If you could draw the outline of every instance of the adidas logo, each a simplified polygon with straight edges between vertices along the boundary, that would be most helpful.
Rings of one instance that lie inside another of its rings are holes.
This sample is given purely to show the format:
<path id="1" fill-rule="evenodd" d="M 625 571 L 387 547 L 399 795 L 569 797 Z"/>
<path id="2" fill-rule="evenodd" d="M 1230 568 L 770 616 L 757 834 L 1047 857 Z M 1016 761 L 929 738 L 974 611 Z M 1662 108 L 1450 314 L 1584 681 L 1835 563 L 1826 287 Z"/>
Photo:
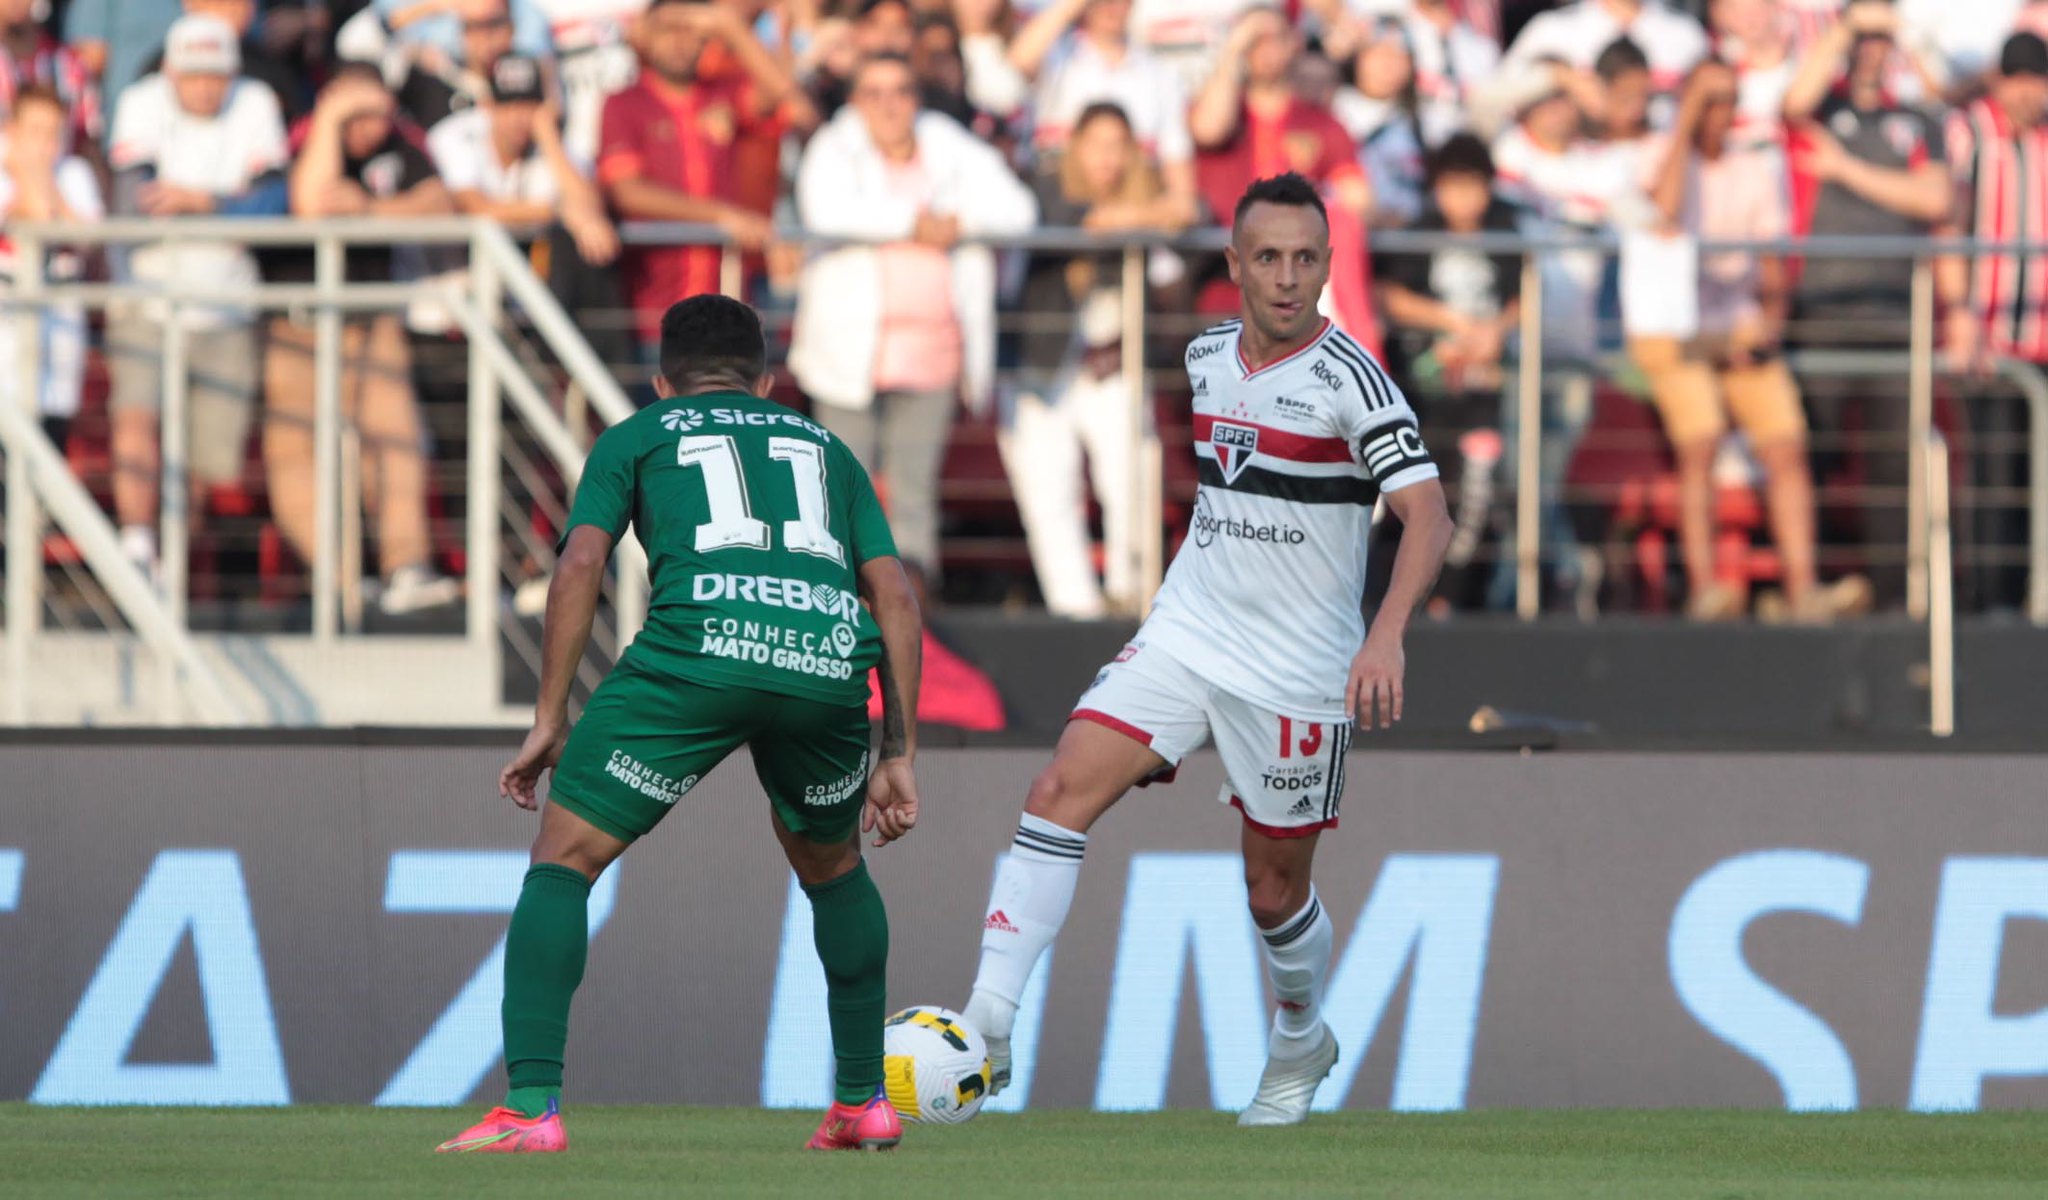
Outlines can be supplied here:
<path id="1" fill-rule="evenodd" d="M 1307 816 L 1314 812 L 1316 805 L 1310 798 L 1305 796 L 1297 799 L 1288 810 L 1288 815 L 1295 817 Z"/>
<path id="2" fill-rule="evenodd" d="M 986 918 L 984 926 L 985 930 L 993 930 L 1006 933 L 1020 933 L 1019 929 L 1011 923 L 1004 912 L 999 909 L 992 913 Z"/>

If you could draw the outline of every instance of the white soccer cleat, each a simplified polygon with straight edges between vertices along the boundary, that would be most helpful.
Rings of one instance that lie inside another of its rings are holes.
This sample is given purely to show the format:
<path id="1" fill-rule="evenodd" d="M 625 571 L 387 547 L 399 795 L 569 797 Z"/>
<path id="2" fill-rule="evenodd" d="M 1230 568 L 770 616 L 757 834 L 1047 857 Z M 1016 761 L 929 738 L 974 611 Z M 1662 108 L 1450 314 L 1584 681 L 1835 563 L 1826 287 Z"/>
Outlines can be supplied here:
<path id="1" fill-rule="evenodd" d="M 989 1097 L 993 1098 L 1009 1086 L 1011 1075 L 1011 1064 L 1010 1041 L 1007 1037 L 1000 1038 L 984 1033 L 983 1038 L 987 1048 L 990 1071 Z"/>
<path id="2" fill-rule="evenodd" d="M 1238 1117 L 1239 1127 L 1287 1126 L 1303 1123 L 1319 1086 L 1339 1060 L 1339 1045 L 1326 1023 L 1320 1030 L 1320 1039 L 1308 1053 L 1298 1058 L 1269 1058 L 1253 1101 Z"/>

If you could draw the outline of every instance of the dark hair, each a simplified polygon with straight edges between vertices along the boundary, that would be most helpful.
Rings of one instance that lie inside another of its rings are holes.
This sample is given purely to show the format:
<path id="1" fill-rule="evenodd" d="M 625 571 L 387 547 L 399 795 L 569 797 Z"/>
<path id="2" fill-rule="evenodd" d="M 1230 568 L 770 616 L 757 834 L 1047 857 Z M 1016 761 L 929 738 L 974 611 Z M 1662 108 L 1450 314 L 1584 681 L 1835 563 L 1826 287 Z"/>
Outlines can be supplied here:
<path id="1" fill-rule="evenodd" d="M 742 381 L 749 386 L 767 372 L 765 341 L 759 315 L 745 303 L 721 295 L 707 294 L 690 297 L 674 304 L 664 313 L 660 328 L 660 373 L 680 393 L 709 382 Z"/>
<path id="2" fill-rule="evenodd" d="M 915 78 L 916 74 L 915 69 L 907 55 L 894 51 L 879 51 L 862 57 L 848 77 L 849 82 L 857 80 L 863 72 L 873 65 L 886 63 L 898 65 Z"/>
<path id="3" fill-rule="evenodd" d="M 1637 71 L 1648 71 L 1650 67 L 1649 60 L 1640 46 L 1627 36 L 1620 36 L 1606 46 L 1595 59 L 1593 66 L 1594 74 L 1604 82 L 1610 83 L 1622 75 Z"/>
<path id="4" fill-rule="evenodd" d="M 351 80 L 374 84 L 380 89 L 389 90 L 382 71 L 376 63 L 352 58 L 339 63 L 330 73 L 326 86 L 330 88 L 338 84 Z"/>
<path id="5" fill-rule="evenodd" d="M 1243 222 L 1245 215 L 1254 204 L 1263 203 L 1294 207 L 1309 207 L 1314 209 L 1327 225 L 1328 219 L 1327 209 L 1315 186 L 1306 178 L 1295 172 L 1288 173 L 1257 180 L 1242 195 L 1235 208 L 1232 225 L 1234 229 Z"/>
<path id="6" fill-rule="evenodd" d="M 1490 186 L 1496 173 L 1492 155 L 1486 143 L 1475 135 L 1468 132 L 1452 135 L 1429 156 L 1428 176 L 1431 186 L 1446 176 L 1457 175 L 1478 176 Z"/>
<path id="7" fill-rule="evenodd" d="M 891 6 L 901 7 L 906 10 L 906 15 L 914 13 L 914 6 L 907 0 L 862 0 L 857 11 L 857 19 L 865 19 L 881 8 Z"/>
<path id="8" fill-rule="evenodd" d="M 1098 100 L 1088 104 L 1075 119 L 1070 127 L 1071 133 L 1076 133 L 1094 121 L 1100 119 L 1113 119 L 1121 123 L 1127 132 L 1134 132 L 1134 127 L 1128 114 L 1122 106 L 1112 101 Z"/>
<path id="9" fill-rule="evenodd" d="M 62 114 L 68 115 L 69 107 L 63 96 L 54 86 L 43 83 L 30 83 L 22 86 L 15 94 L 12 105 L 13 110 L 17 111 L 25 104 L 43 103 L 53 106 Z"/>

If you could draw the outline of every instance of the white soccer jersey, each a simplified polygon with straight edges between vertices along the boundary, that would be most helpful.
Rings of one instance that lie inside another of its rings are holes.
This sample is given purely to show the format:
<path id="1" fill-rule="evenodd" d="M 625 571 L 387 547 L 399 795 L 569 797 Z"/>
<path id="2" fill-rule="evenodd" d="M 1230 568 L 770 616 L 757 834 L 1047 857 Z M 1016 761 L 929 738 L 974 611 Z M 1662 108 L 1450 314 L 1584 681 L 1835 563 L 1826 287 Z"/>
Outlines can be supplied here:
<path id="1" fill-rule="evenodd" d="M 1221 689 L 1282 715 L 1314 721 L 1343 721 L 1343 684 L 1365 634 L 1362 612 L 1371 514 L 1376 497 L 1437 476 L 1404 395 L 1370 355 L 1331 323 L 1298 352 L 1255 371 L 1248 370 L 1239 343 L 1241 322 L 1231 319 L 1196 337 L 1187 350 L 1200 483 L 1191 527 L 1137 641 L 1164 651 Z"/>

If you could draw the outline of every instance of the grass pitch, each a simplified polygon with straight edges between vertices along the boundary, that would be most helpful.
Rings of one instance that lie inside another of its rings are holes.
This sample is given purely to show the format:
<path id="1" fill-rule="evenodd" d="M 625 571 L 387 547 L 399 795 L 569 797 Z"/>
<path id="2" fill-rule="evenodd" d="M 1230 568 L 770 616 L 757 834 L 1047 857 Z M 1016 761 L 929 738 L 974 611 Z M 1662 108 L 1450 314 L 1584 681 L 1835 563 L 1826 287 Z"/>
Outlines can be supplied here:
<path id="1" fill-rule="evenodd" d="M 889 1155 L 815 1154 L 802 1150 L 817 1114 L 730 1109 L 581 1107 L 570 1112 L 571 1151 L 563 1155 L 433 1155 L 430 1147 L 474 1120 L 477 1111 L 302 1107 L 273 1110 L 71 1109 L 0 1105 L 0 1197 L 236 1197 L 319 1196 L 491 1197 L 764 1196 L 979 1199 L 1006 1196 L 1151 1197 L 1340 1196 L 1441 1197 L 2041 1197 L 2048 1189 L 2048 1114 L 1915 1115 L 1890 1112 L 1806 1116 L 1767 1112 L 1486 1112 L 1438 1115 L 1322 1114 L 1297 1129 L 1238 1131 L 1229 1114 L 1183 1112 L 1121 1115 L 1063 1112 L 984 1116 L 961 1128 L 911 1127 L 901 1150 Z"/>

